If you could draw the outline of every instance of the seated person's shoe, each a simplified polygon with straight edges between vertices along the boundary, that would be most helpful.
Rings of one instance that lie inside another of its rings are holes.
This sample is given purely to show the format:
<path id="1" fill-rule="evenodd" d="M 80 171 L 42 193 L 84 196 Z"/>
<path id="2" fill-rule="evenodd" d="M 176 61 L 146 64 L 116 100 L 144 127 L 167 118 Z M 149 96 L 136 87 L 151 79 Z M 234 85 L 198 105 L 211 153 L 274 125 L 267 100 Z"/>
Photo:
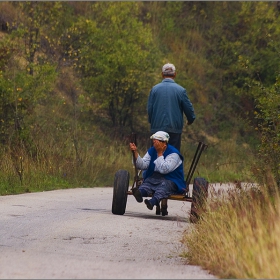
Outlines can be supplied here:
<path id="1" fill-rule="evenodd" d="M 144 199 L 146 200 L 144 201 L 146 205 L 149 210 L 153 210 L 153 206 L 149 200 L 148 199 Z"/>
<path id="2" fill-rule="evenodd" d="M 156 205 L 156 215 L 160 215 L 161 213 L 160 206 L 158 205 Z"/>
<path id="3" fill-rule="evenodd" d="M 137 188 L 133 188 L 132 191 L 133 196 L 135 197 L 136 201 L 140 203 L 143 202 L 143 198 L 141 193 L 139 189 Z"/>

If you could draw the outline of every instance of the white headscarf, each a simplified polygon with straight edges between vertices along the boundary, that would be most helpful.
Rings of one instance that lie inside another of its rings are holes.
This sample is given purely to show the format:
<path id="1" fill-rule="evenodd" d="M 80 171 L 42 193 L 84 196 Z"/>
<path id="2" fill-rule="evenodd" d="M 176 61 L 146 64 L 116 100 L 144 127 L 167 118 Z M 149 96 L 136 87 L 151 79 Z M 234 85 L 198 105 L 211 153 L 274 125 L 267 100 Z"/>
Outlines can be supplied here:
<path id="1" fill-rule="evenodd" d="M 169 134 L 163 131 L 159 131 L 157 132 L 150 137 L 150 139 L 156 139 L 161 141 L 165 141 L 168 142 L 170 137 Z"/>

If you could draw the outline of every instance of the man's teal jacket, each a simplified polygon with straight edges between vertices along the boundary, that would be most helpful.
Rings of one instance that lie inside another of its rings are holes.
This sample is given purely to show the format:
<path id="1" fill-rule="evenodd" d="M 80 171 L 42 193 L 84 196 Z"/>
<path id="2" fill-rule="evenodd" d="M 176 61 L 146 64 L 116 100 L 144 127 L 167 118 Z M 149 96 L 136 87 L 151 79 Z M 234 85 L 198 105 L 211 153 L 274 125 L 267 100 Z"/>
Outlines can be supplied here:
<path id="1" fill-rule="evenodd" d="M 154 86 L 151 90 L 149 96 L 147 105 L 148 117 L 149 122 L 151 126 L 150 132 L 154 133 L 158 131 L 164 131 L 174 133 L 182 133 L 183 125 L 183 112 L 186 117 L 189 124 L 193 123 L 196 117 L 195 115 L 193 106 L 188 97 L 186 90 L 172 79 L 170 78 L 164 78 L 162 82 Z"/>

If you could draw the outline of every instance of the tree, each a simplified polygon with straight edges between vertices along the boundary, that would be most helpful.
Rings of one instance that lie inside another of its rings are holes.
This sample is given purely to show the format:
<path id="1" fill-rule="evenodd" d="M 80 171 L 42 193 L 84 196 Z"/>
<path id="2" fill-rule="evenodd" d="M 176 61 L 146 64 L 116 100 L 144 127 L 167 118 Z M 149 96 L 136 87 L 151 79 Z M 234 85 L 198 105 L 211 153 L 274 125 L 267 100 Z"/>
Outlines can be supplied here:
<path id="1" fill-rule="evenodd" d="M 81 17 L 72 28 L 73 34 L 69 35 L 76 37 L 81 36 L 79 40 L 75 40 L 75 47 L 71 43 L 71 47 L 76 50 L 77 69 L 81 76 L 83 86 L 90 96 L 92 102 L 97 105 L 96 109 L 96 113 L 100 114 L 105 113 L 110 119 L 113 125 L 121 127 L 127 126 L 133 129 L 134 125 L 146 115 L 146 101 L 150 85 L 153 83 L 153 74 L 157 57 L 150 28 L 138 20 L 139 11 L 137 2 L 97 2 L 92 4 L 92 19 L 85 20 Z"/>
<path id="2" fill-rule="evenodd" d="M 279 74 L 274 85 L 268 88 L 263 86 L 260 82 L 251 82 L 250 93 L 254 96 L 255 104 L 255 108 L 254 113 L 256 121 L 255 129 L 258 131 L 261 139 L 258 149 L 259 162 L 262 163 L 258 168 L 259 172 L 255 172 L 260 183 L 270 184 L 273 182 L 266 182 L 265 179 L 269 173 L 273 175 L 274 183 L 278 183 L 278 188 L 280 188 L 280 120 L 280 77 Z M 271 184 L 269 187 L 273 187 Z"/>

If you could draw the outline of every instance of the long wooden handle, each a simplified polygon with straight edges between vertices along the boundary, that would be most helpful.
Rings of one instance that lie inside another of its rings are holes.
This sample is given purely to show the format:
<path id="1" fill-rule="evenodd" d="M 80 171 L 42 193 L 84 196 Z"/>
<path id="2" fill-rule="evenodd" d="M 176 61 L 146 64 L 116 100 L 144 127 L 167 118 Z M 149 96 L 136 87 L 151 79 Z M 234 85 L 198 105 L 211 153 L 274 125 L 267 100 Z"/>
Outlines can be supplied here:
<path id="1" fill-rule="evenodd" d="M 135 151 L 132 151 L 133 160 L 135 173 L 134 182 L 135 184 L 139 178 L 137 166 L 136 168 L 136 164 Z M 137 147 L 136 138 L 136 134 L 134 133 L 132 133 L 131 138 L 131 143 L 134 143 Z"/>

